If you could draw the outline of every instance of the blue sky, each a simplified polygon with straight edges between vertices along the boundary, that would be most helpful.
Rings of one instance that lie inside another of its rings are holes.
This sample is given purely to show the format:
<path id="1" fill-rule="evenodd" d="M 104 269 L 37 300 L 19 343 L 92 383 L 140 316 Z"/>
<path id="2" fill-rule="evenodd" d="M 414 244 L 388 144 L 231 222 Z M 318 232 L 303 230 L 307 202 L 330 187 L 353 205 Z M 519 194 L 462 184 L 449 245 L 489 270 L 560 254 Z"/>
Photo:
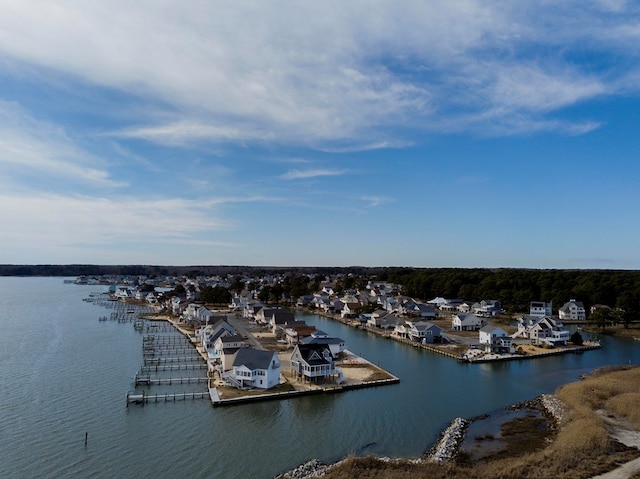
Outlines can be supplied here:
<path id="1" fill-rule="evenodd" d="M 82 1 L 0 1 L 0 223 L 0 263 L 203 264 L 254 265 L 583 268 L 640 269 L 640 140 L 640 5 L 622 0 L 576 1 L 376 1 L 274 2 Z"/>

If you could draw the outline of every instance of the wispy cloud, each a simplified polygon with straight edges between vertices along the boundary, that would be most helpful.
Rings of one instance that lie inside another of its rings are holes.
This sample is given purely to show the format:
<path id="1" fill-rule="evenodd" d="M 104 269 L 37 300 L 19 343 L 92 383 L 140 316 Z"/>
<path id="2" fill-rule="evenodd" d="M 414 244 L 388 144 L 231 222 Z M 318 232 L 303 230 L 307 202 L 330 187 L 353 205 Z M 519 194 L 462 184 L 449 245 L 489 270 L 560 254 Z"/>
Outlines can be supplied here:
<path id="1" fill-rule="evenodd" d="M 302 179 L 306 179 L 325 176 L 341 176 L 348 172 L 344 169 L 310 169 L 308 170 L 291 170 L 284 174 L 279 177 L 282 179 L 289 180 Z"/>
<path id="2" fill-rule="evenodd" d="M 374 196 L 365 196 L 361 198 L 364 202 L 368 203 L 367 207 L 371 208 L 383 205 L 390 202 L 395 201 L 394 199 L 386 197 Z"/>
<path id="3" fill-rule="evenodd" d="M 330 0 L 319 4 L 282 1 L 275 6 L 269 3 L 188 4 L 168 1 L 159 8 L 150 0 L 131 2 L 115 0 L 107 6 L 77 1 L 63 5 L 48 3 L 34 9 L 28 2 L 12 2 L 0 19 L 0 51 L 15 71 L 22 64 L 55 72 L 88 85 L 106 87 L 154 104 L 132 127 L 114 128 L 110 135 L 172 145 L 183 145 L 201 141 L 230 142 L 253 141 L 311 145 L 317 148 L 376 148 L 407 142 L 410 131 L 442 132 L 500 125 L 499 131 L 520 130 L 519 116 L 545 123 L 547 115 L 571 105 L 618 92 L 617 85 L 634 83 L 623 79 L 639 74 L 634 62 L 598 63 L 600 54 L 629 55 L 629 46 L 638 42 L 637 11 L 633 3 L 613 0 L 603 0 L 585 5 L 581 2 L 524 2 L 489 4 L 475 0 L 462 2 L 405 0 L 398 3 Z M 573 58 L 583 55 L 593 58 L 592 66 L 580 66 Z M 484 122 L 479 126 L 465 121 L 470 115 Z M 564 126 L 547 121 L 548 128 Z"/>
<path id="4" fill-rule="evenodd" d="M 49 182 L 54 178 L 65 178 L 77 182 L 108 187 L 117 187 L 126 186 L 125 182 L 112 180 L 104 161 L 78 146 L 61 127 L 35 118 L 27 111 L 15 103 L 0 101 L 0 165 L 11 166 L 5 169 L 7 176 L 16 177 L 35 174 L 41 176 L 46 176 Z"/>
<path id="5" fill-rule="evenodd" d="M 120 243 L 146 245 L 151 249 L 158 243 L 170 243 L 176 245 L 204 239 L 197 236 L 217 231 L 229 230 L 233 226 L 229 222 L 219 219 L 215 213 L 198 201 L 174 198 L 154 200 L 143 200 L 131 198 L 109 199 L 105 198 L 41 194 L 33 193 L 26 195 L 0 195 L 0 203 L 13 206 L 0 209 L 0 223 L 12 225 L 3 236 L 3 249 L 21 251 L 20 256 L 41 250 L 70 248 L 77 245 L 92 245 L 109 249 Z"/>

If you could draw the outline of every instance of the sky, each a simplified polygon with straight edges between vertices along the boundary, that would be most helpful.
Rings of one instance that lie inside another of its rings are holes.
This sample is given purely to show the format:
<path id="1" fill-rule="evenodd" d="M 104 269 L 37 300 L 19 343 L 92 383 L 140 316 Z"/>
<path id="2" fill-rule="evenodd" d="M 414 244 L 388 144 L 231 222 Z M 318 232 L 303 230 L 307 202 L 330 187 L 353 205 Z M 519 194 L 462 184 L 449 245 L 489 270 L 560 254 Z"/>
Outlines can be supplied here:
<path id="1" fill-rule="evenodd" d="M 0 0 L 0 264 L 94 264 L 471 267 L 640 269 L 640 3 L 622 0 L 510 1 L 442 0 L 213 1 L 140 0 Z"/>

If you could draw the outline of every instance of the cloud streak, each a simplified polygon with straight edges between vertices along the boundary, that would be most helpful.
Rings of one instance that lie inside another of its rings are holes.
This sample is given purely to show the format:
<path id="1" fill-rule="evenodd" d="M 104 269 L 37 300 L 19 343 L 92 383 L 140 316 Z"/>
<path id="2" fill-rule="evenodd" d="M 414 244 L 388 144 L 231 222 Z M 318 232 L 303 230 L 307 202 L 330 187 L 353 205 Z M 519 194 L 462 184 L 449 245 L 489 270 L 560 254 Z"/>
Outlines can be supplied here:
<path id="1" fill-rule="evenodd" d="M 18 177 L 30 174 L 45 175 L 55 178 L 65 178 L 79 183 L 90 184 L 109 188 L 126 186 L 126 182 L 116 181 L 111 178 L 104 161 L 79 147 L 62 128 L 48 122 L 36 119 L 23 108 L 12 102 L 0 101 L 0 166 L 4 166 L 7 176 Z"/>
<path id="2" fill-rule="evenodd" d="M 544 124 L 550 129 L 580 131 L 575 127 L 549 122 L 546 115 L 587 100 L 617 93 L 620 84 L 634 85 L 624 78 L 637 76 L 638 68 L 596 63 L 587 70 L 572 59 L 576 56 L 623 52 L 638 39 L 636 7 L 622 2 L 525 2 L 488 4 L 473 0 L 460 2 L 407 0 L 400 2 L 371 1 L 304 3 L 281 0 L 274 3 L 233 2 L 228 4 L 164 2 L 114 0 L 107 5 L 83 2 L 52 3 L 8 2 L 0 19 L 0 52 L 18 68 L 21 63 L 86 84 L 121 91 L 155 105 L 137 123 L 107 132 L 116 137 L 180 146 L 196 142 L 268 142 L 309 145 L 319 149 L 399 144 L 407 140 L 406 129 L 434 133 L 500 126 L 494 130 L 520 133 L 524 123 Z M 478 125 L 468 123 L 469 116 L 478 119 Z"/>
<path id="3" fill-rule="evenodd" d="M 348 170 L 340 169 L 316 169 L 302 170 L 294 169 L 280 176 L 281 179 L 289 180 L 306 179 L 328 176 L 340 176 L 345 174 Z"/>

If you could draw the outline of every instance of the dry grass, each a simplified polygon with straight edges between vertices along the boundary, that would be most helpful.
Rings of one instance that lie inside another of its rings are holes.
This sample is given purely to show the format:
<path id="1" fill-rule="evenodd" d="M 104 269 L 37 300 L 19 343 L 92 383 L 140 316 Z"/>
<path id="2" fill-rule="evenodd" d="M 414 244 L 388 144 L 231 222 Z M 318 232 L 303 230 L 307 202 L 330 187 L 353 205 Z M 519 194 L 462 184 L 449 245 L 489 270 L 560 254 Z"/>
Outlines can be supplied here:
<path id="1" fill-rule="evenodd" d="M 626 417 L 636 429 L 640 429 L 640 409 L 638 409 L 638 404 L 640 404 L 640 392 L 627 392 L 629 393 L 624 393 L 610 399 L 605 403 L 605 409 L 617 415 Z"/>
<path id="2" fill-rule="evenodd" d="M 640 451 L 611 440 L 600 417 L 594 412 L 599 409 L 605 409 L 628 418 L 640 430 L 640 412 L 636 411 L 640 393 L 640 368 L 625 368 L 612 370 L 596 371 L 581 381 L 564 386 L 557 391 L 558 397 L 566 404 L 570 411 L 569 421 L 555 434 L 549 430 L 546 436 L 539 435 L 535 444 L 520 443 L 522 435 L 532 435 L 534 431 L 540 431 L 540 421 L 520 421 L 505 425 L 502 435 L 511 436 L 511 443 L 507 449 L 489 460 L 482 460 L 471 466 L 463 456 L 457 464 L 438 465 L 427 463 L 417 465 L 407 462 L 384 462 L 372 457 L 362 458 L 351 457 L 342 465 L 333 470 L 325 477 L 329 479 L 360 478 L 398 479 L 407 477 L 418 478 L 467 478 L 476 479 L 495 478 L 532 479 L 547 478 L 562 479 L 589 478 L 615 468 L 617 464 L 625 462 L 640 456 Z"/>

